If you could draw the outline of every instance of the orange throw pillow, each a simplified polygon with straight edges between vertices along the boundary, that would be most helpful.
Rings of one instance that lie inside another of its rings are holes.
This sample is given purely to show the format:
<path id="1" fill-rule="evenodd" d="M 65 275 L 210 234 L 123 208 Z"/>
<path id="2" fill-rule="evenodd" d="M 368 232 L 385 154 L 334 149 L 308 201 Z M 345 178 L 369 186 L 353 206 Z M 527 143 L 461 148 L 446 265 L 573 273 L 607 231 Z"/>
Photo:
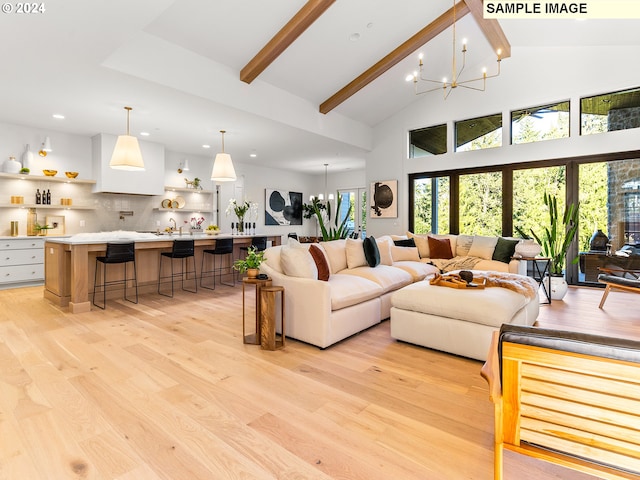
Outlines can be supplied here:
<path id="1" fill-rule="evenodd" d="M 316 265 L 318 272 L 318 280 L 328 281 L 330 274 L 330 269 L 324 254 L 321 250 L 321 248 L 314 244 L 310 244 L 309 251 Z"/>
<path id="2" fill-rule="evenodd" d="M 449 259 L 453 258 L 450 241 L 448 238 L 440 239 L 428 236 L 428 242 L 430 253 L 430 258 L 441 259 Z"/>

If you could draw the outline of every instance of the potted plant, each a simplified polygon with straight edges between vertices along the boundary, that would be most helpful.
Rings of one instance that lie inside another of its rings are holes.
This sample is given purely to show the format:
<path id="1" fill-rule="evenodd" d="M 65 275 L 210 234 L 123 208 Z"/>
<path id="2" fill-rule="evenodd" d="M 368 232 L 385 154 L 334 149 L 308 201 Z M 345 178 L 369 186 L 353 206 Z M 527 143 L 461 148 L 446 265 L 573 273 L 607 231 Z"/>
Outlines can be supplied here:
<path id="1" fill-rule="evenodd" d="M 245 273 L 246 272 L 249 278 L 253 278 L 257 277 L 261 263 L 267 259 L 264 256 L 264 251 L 258 251 L 254 246 L 249 246 L 247 255 L 245 259 L 239 259 L 234 262 L 233 268 L 241 273 Z"/>
<path id="2" fill-rule="evenodd" d="M 351 204 L 342 222 L 338 226 L 338 215 L 334 220 L 334 226 L 330 226 L 331 222 L 331 203 L 327 201 L 326 205 L 320 201 L 317 197 L 313 197 L 310 205 L 304 204 L 303 208 L 305 212 L 305 219 L 315 215 L 322 234 L 323 241 L 327 241 L 346 238 L 351 233 L 346 225 L 350 215 L 352 208 Z M 338 194 L 336 206 L 336 211 L 340 211 L 342 197 Z M 325 224 L 325 215 L 326 219 L 328 227 Z M 326 215 L 324 212 L 326 209 Z"/>
<path id="3" fill-rule="evenodd" d="M 544 197 L 544 203 L 549 213 L 549 225 L 544 227 L 542 235 L 538 235 L 531 228 L 531 234 L 541 247 L 543 255 L 550 258 L 551 293 L 552 299 L 562 299 L 566 293 L 568 287 L 563 275 L 568 248 L 576 235 L 578 228 L 579 204 L 568 204 L 562 216 L 558 214 L 557 197 L 545 192 Z M 522 234 L 522 230 L 516 229 Z"/>
<path id="4" fill-rule="evenodd" d="M 25 167 L 21 168 L 21 169 L 19 173 L 22 174 L 27 174 L 27 176 L 30 172 L 30 169 Z"/>
<path id="5" fill-rule="evenodd" d="M 47 230 L 52 228 L 52 226 L 48 225 L 42 225 L 38 223 L 36 223 L 34 228 L 38 233 L 38 235 L 42 236 L 46 236 L 47 234 Z"/>

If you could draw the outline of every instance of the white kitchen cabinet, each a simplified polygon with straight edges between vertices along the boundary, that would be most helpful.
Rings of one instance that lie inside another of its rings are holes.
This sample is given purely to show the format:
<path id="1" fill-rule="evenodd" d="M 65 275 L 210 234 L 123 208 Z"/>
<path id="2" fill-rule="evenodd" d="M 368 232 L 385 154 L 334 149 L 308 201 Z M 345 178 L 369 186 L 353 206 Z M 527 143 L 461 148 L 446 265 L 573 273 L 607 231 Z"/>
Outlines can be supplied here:
<path id="1" fill-rule="evenodd" d="M 5 238 L 0 239 L 0 289 L 11 288 L 21 286 L 36 285 L 43 284 L 44 280 L 44 238 L 33 237 Z"/>

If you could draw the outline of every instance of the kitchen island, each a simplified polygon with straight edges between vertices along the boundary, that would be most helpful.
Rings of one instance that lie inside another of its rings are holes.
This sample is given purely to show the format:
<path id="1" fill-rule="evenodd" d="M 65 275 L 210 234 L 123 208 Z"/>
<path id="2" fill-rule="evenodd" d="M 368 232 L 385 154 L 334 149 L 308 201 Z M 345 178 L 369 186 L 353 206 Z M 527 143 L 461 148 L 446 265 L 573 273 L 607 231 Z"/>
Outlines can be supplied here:
<path id="1" fill-rule="evenodd" d="M 215 235 L 179 233 L 159 235 L 148 233 L 126 232 L 103 232 L 94 234 L 81 234 L 63 238 L 46 238 L 44 259 L 45 269 L 45 282 L 44 297 L 59 306 L 68 307 L 71 313 L 83 313 L 91 310 L 91 302 L 90 293 L 93 289 L 95 269 L 95 258 L 105 254 L 107 242 L 135 242 L 138 288 L 140 293 L 149 293 L 156 292 L 157 287 L 160 252 L 171 250 L 174 240 L 187 239 L 195 239 L 196 268 L 200 269 L 203 249 L 213 248 L 217 238 L 234 238 L 234 258 L 240 258 L 239 247 L 250 245 L 253 237 L 264 236 L 275 245 L 280 245 L 281 235 L 235 235 L 223 234 Z M 121 265 L 111 265 L 108 272 L 108 279 L 113 276 L 122 278 Z M 113 295 L 122 295 L 122 287 L 112 293 Z"/>

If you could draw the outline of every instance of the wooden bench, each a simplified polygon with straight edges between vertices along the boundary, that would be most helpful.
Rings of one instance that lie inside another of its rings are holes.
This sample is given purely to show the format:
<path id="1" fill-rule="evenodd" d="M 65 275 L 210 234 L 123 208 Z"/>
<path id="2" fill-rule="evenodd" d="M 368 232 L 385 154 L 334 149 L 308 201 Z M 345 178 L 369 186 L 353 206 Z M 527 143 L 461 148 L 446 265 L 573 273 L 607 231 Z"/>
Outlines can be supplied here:
<path id="1" fill-rule="evenodd" d="M 606 479 L 640 479 L 640 342 L 599 336 L 515 326 L 505 325 L 494 336 L 487 361 L 482 369 L 482 375 L 489 381 L 490 397 L 495 406 L 495 432 L 494 479 L 503 479 L 503 450 L 509 450 L 557 464 Z"/>

